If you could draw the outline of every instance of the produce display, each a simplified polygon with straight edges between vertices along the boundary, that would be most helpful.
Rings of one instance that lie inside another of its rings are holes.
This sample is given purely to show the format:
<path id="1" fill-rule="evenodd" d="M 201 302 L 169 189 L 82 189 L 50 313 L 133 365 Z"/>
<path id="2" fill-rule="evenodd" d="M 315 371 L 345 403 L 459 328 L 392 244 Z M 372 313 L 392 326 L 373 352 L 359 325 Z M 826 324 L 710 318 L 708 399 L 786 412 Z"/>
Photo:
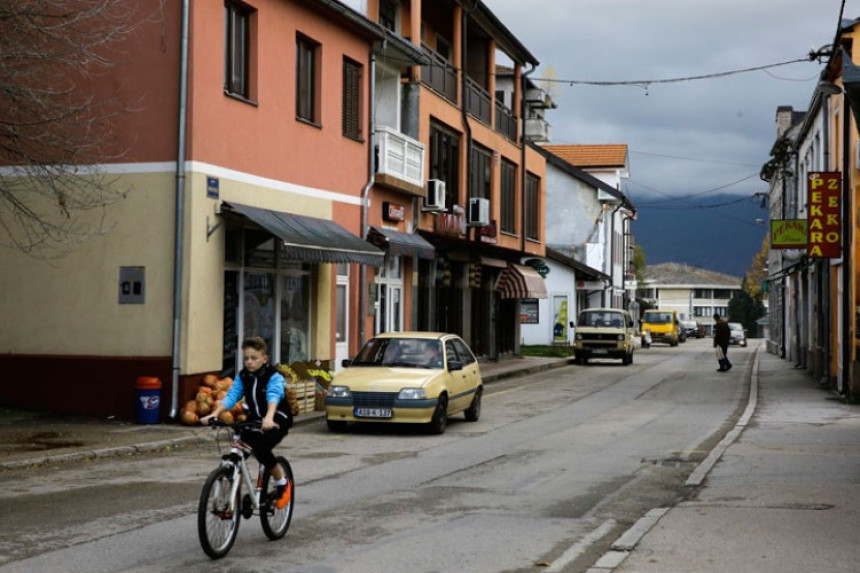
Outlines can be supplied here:
<path id="1" fill-rule="evenodd" d="M 180 416 L 182 423 L 188 425 L 196 425 L 201 417 L 208 415 L 214 410 L 216 403 L 224 399 L 233 383 L 233 379 L 229 377 L 219 378 L 213 374 L 207 374 L 203 379 L 195 394 L 195 398 L 186 403 Z M 225 423 L 231 424 L 237 421 L 245 421 L 247 417 L 243 408 L 243 402 L 239 402 L 231 409 L 219 415 L 219 419 Z"/>

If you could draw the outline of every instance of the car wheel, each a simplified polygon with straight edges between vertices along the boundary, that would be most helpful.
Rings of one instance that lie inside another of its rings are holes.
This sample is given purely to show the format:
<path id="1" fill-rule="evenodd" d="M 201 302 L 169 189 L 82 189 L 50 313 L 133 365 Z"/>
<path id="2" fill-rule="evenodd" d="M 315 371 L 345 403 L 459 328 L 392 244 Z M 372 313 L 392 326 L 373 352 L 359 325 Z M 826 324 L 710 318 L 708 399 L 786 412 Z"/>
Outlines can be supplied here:
<path id="1" fill-rule="evenodd" d="M 471 403 L 469 407 L 465 412 L 465 417 L 467 421 L 474 422 L 478 421 L 480 417 L 481 409 L 482 391 L 482 387 L 478 387 Z"/>
<path id="2" fill-rule="evenodd" d="M 328 429 L 333 432 L 342 432 L 346 429 L 347 425 L 347 421 L 342 421 L 327 419 L 326 421 Z"/>
<path id="3" fill-rule="evenodd" d="M 429 424 L 429 430 L 431 433 L 440 435 L 444 433 L 446 429 L 448 420 L 447 409 L 447 404 L 448 400 L 446 395 L 441 395 L 438 400 L 437 405 L 430 423 Z"/>
<path id="4" fill-rule="evenodd" d="M 745 341 L 743 341 L 739 344 L 743 347 L 746 347 L 747 346 L 747 342 Z"/>

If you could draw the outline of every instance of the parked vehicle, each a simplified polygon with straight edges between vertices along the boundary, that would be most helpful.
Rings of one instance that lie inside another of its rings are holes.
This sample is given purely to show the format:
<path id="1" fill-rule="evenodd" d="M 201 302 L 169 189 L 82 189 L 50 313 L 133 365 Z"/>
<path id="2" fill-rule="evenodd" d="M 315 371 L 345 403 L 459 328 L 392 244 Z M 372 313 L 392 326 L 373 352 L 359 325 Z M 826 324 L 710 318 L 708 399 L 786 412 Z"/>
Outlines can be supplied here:
<path id="1" fill-rule="evenodd" d="M 678 339 L 679 343 L 683 343 L 686 342 L 687 338 L 687 332 L 681 325 L 681 324 L 679 320 L 678 327 Z"/>
<path id="2" fill-rule="evenodd" d="M 695 321 L 681 321 L 681 328 L 685 333 L 688 338 L 702 338 L 703 335 L 699 326 Z"/>
<path id="3" fill-rule="evenodd" d="M 674 310 L 666 310 L 652 309 L 644 311 L 642 318 L 642 322 L 641 329 L 650 333 L 652 343 L 660 342 L 668 344 L 671 346 L 677 346 L 679 342 L 679 326 L 677 314 Z"/>
<path id="4" fill-rule="evenodd" d="M 747 346 L 746 331 L 741 323 L 731 322 L 728 324 L 730 332 L 730 344 L 745 347 Z"/>
<path id="5" fill-rule="evenodd" d="M 585 365 L 592 358 L 612 358 L 621 359 L 625 366 L 633 362 L 635 328 L 632 317 L 627 311 L 618 309 L 604 308 L 582 310 L 574 326 L 575 330 L 574 343 L 575 359 L 577 363 Z"/>
<path id="6" fill-rule="evenodd" d="M 344 361 L 343 365 L 346 369 L 337 374 L 332 381 L 325 398 L 326 421 L 330 431 L 344 430 L 349 422 L 425 423 L 432 433 L 443 434 L 450 416 L 464 411 L 467 421 L 477 421 L 480 415 L 483 386 L 477 359 L 462 339 L 454 334 L 423 332 L 396 332 L 381 334 L 365 343 L 354 359 Z"/>

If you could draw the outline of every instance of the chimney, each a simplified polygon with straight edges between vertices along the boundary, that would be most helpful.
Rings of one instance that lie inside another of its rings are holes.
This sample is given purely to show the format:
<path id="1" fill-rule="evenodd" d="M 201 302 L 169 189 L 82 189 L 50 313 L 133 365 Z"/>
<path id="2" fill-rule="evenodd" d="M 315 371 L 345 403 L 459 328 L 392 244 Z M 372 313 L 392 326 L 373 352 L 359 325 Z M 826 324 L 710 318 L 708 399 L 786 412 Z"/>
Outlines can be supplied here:
<path id="1" fill-rule="evenodd" d="M 793 106 L 778 106 L 776 113 L 776 139 L 778 139 L 784 135 L 792 126 L 793 110 Z"/>

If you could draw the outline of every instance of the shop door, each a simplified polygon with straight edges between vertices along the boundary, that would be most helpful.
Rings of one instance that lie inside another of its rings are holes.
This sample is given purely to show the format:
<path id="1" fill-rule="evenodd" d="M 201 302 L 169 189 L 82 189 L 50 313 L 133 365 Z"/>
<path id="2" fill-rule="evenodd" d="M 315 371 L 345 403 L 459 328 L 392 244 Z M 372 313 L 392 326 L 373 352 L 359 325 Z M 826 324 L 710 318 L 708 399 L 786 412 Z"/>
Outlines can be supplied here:
<path id="1" fill-rule="evenodd" d="M 338 371 L 342 369 L 341 365 L 344 359 L 350 359 L 349 352 L 349 318 L 348 309 L 349 293 L 349 279 L 348 275 L 344 276 L 339 273 L 337 277 L 336 294 L 336 350 L 334 370 Z"/>

